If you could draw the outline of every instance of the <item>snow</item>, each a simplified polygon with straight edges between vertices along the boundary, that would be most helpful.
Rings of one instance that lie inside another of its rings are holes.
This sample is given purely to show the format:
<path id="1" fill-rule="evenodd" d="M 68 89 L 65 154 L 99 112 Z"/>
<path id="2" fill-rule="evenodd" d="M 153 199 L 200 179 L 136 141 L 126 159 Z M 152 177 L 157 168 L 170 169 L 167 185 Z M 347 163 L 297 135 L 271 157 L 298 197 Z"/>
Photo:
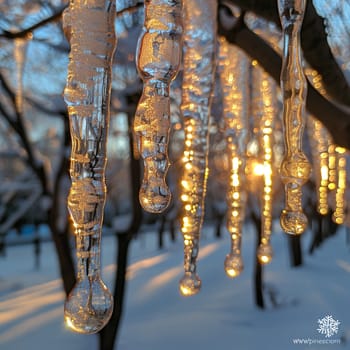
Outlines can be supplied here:
<path id="1" fill-rule="evenodd" d="M 156 235 L 149 231 L 133 242 L 128 277 L 126 305 L 118 342 L 118 350 L 181 350 L 245 349 L 250 350 L 261 349 L 323 349 L 350 348 L 350 318 L 349 314 L 350 266 L 349 248 L 346 244 L 345 229 L 341 229 L 336 236 L 329 238 L 311 257 L 305 253 L 305 261 L 302 267 L 292 269 L 289 264 L 286 238 L 276 224 L 272 240 L 274 251 L 274 260 L 264 269 L 265 291 L 267 309 L 263 311 L 254 307 L 252 282 L 255 239 L 253 226 L 245 225 L 243 244 L 245 269 L 242 275 L 234 280 L 227 278 L 223 269 L 223 261 L 229 250 L 229 235 L 218 240 L 213 238 L 214 228 L 206 226 L 202 236 L 198 272 L 202 280 L 202 290 L 198 295 L 187 298 L 179 296 L 178 282 L 182 274 L 182 243 L 179 238 L 175 244 L 166 239 L 165 249 L 157 250 Z M 64 350 L 98 349 L 96 335 L 81 335 L 72 333 L 63 326 L 63 307 L 64 297 L 59 276 L 54 249 L 51 243 L 43 243 L 40 271 L 34 269 L 33 246 L 18 246 L 7 248 L 6 257 L 0 258 L 0 350 L 28 350 L 37 349 Z M 108 286 L 113 287 L 112 278 L 115 267 L 113 263 L 116 246 L 113 236 L 105 236 L 103 240 L 103 277 Z M 318 320 L 330 316 L 339 322 L 338 333 L 328 338 L 318 332 Z M 316 344 L 314 340 L 335 339 L 343 344 Z M 314 344 L 294 344 L 293 339 L 308 339 Z M 307 248 L 311 235 L 308 231 L 303 238 L 303 246 Z M 275 296 L 279 306 L 274 308 L 267 294 Z"/>

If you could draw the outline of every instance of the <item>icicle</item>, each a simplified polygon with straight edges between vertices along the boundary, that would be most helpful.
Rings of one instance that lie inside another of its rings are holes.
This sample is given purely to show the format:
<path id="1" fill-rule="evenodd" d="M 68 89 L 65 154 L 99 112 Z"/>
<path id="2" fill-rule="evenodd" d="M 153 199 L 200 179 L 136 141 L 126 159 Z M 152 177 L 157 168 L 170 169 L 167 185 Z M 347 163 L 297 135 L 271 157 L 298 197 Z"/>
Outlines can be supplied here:
<path id="1" fill-rule="evenodd" d="M 302 186 L 308 180 L 311 168 L 307 159 L 302 150 L 302 137 L 305 124 L 305 115 L 304 111 L 307 89 L 306 80 L 301 63 L 300 42 L 300 33 L 306 2 L 306 0 L 278 0 L 278 8 L 283 30 L 284 47 L 283 54 L 283 62 L 281 76 L 281 86 L 283 98 L 283 116 L 285 139 L 285 151 L 286 153 L 282 162 L 280 171 L 282 181 L 285 185 L 285 206 L 280 219 L 283 230 L 288 233 L 298 235 L 305 231 L 307 224 L 307 218 L 302 209 Z"/>
<path id="2" fill-rule="evenodd" d="M 272 258 L 273 252 L 270 242 L 270 238 L 272 229 L 272 194 L 273 180 L 272 176 L 273 154 L 273 139 L 274 121 L 276 113 L 276 96 L 277 92 L 275 83 L 269 75 L 255 62 L 253 73 L 254 90 L 253 99 L 253 106 L 254 126 L 258 131 L 259 144 L 261 149 L 261 156 L 263 159 L 263 186 L 261 196 L 261 210 L 262 214 L 261 221 L 261 238 L 257 253 L 258 258 L 261 264 L 266 264 L 270 262 Z"/>
<path id="3" fill-rule="evenodd" d="M 325 215 L 329 212 L 328 201 L 329 169 L 329 156 L 328 149 L 331 142 L 331 137 L 329 133 L 322 123 L 313 117 L 310 116 L 307 120 L 307 127 L 312 152 L 313 164 L 313 173 L 315 177 L 315 184 L 317 191 L 317 210 L 321 215 Z"/>
<path id="4" fill-rule="evenodd" d="M 26 53 L 28 42 L 27 38 L 20 38 L 22 37 L 14 39 L 14 57 L 16 64 L 16 70 L 17 86 L 15 99 L 16 109 L 21 116 L 23 113 L 23 75 L 24 67 L 25 63 Z"/>
<path id="5" fill-rule="evenodd" d="M 144 162 L 144 176 L 139 195 L 141 205 L 148 212 L 159 213 L 165 210 L 171 201 L 171 194 L 165 180 L 169 165 L 168 152 L 168 139 L 170 127 L 170 111 L 169 84 L 175 78 L 180 64 L 182 25 L 181 14 L 182 0 L 147 0 L 145 4 L 145 17 L 143 30 L 138 43 L 137 54 L 137 65 L 139 73 L 144 83 L 143 93 L 138 105 L 134 122 L 134 130 L 137 140 L 139 151 Z"/>
<path id="6" fill-rule="evenodd" d="M 336 185 L 337 179 L 337 174 L 336 165 L 337 161 L 336 146 L 335 144 L 331 142 L 328 148 L 328 165 L 329 169 L 328 186 L 329 191 L 334 191 L 337 187 L 337 183 Z"/>
<path id="7" fill-rule="evenodd" d="M 181 229 L 184 239 L 184 266 L 185 274 L 180 283 L 180 292 L 184 295 L 193 295 L 199 292 L 201 282 L 196 273 L 196 261 L 199 248 L 198 244 L 204 215 L 204 203 L 208 171 L 207 165 L 208 159 L 209 136 L 208 131 L 210 111 L 210 101 L 213 87 L 214 75 L 214 66 L 216 35 L 216 17 L 217 5 L 215 1 L 209 0 L 186 0 L 184 4 L 184 58 L 183 89 L 181 110 L 184 118 L 185 143 L 183 159 L 184 165 L 181 180 L 181 199 L 183 207 L 183 212 L 181 222 Z"/>
<path id="8" fill-rule="evenodd" d="M 69 8 L 64 12 L 63 21 L 66 34 L 70 40 L 71 48 L 67 82 L 64 95 L 68 107 L 72 145 L 70 172 L 72 183 L 68 199 L 68 206 L 75 230 L 76 240 L 77 272 L 77 282 L 65 303 L 65 321 L 67 326 L 76 332 L 88 334 L 98 332 L 108 321 L 111 315 L 113 307 L 113 298 L 100 276 L 100 245 L 104 206 L 106 195 L 105 175 L 106 157 L 106 144 L 108 131 L 111 82 L 111 68 L 115 45 L 114 23 L 115 15 L 115 4 L 113 0 L 71 0 Z"/>
<path id="9" fill-rule="evenodd" d="M 332 216 L 332 220 L 337 224 L 343 224 L 345 219 L 346 213 L 345 214 L 346 204 L 345 194 L 346 188 L 347 171 L 346 168 L 346 149 L 342 147 L 336 146 L 335 150 L 337 157 L 337 185 L 335 197 L 335 210 Z"/>
<path id="10" fill-rule="evenodd" d="M 241 242 L 242 230 L 245 214 L 246 197 L 245 182 L 245 158 L 247 149 L 248 123 L 248 119 L 249 75 L 249 68 L 250 64 L 247 57 L 239 48 L 229 45 L 225 39 L 221 37 L 220 41 L 219 60 L 219 67 L 221 84 L 223 92 L 223 112 L 225 125 L 224 130 L 227 144 L 226 148 L 229 161 L 230 169 L 227 198 L 227 217 L 226 226 L 231 238 L 231 248 L 230 252 L 226 257 L 224 265 L 226 274 L 232 278 L 237 277 L 243 269 L 243 261 L 241 255 Z"/>

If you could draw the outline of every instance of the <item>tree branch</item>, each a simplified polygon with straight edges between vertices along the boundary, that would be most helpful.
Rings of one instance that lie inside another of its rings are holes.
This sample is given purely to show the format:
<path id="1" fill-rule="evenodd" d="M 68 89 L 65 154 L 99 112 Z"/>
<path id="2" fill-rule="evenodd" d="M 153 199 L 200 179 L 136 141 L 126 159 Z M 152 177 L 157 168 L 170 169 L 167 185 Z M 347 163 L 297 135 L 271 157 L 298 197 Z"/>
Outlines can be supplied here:
<path id="1" fill-rule="evenodd" d="M 61 20 L 62 15 L 64 10 L 68 7 L 68 3 L 58 8 L 51 16 L 46 18 L 39 22 L 25 29 L 16 32 L 12 32 L 4 30 L 3 33 L 0 33 L 0 38 L 12 39 L 19 38 L 26 38 L 31 35 L 33 31 L 55 21 Z M 124 15 L 126 13 L 131 13 L 138 10 L 139 8 L 143 6 L 143 2 L 137 2 L 134 6 L 128 7 L 116 12 L 117 17 Z"/>
<path id="2" fill-rule="evenodd" d="M 246 26 L 243 20 L 237 22 L 234 28 L 228 29 L 219 24 L 219 34 L 225 36 L 229 42 L 238 46 L 246 52 L 252 59 L 256 59 L 259 63 L 274 79 L 279 85 L 280 81 L 280 75 L 282 64 L 281 58 L 266 42 L 253 32 Z M 350 150 L 350 112 L 343 109 L 335 105 L 326 99 L 308 82 L 308 90 L 306 106 L 309 112 L 324 124 L 331 134 L 335 143 Z"/>
<path id="3" fill-rule="evenodd" d="M 11 118 L 10 116 L 0 104 L 0 111 L 1 113 L 9 124 L 15 131 L 18 135 L 25 150 L 27 154 L 27 164 L 32 168 L 34 172 L 37 176 L 42 186 L 43 195 L 49 192 L 47 177 L 43 164 L 35 156 L 32 145 L 28 136 L 23 120 L 22 116 L 17 107 L 15 101 L 15 95 L 10 88 L 3 76 L 0 73 L 0 82 L 6 92 L 10 97 L 13 104 L 16 116 L 16 119 Z"/>
<path id="4" fill-rule="evenodd" d="M 0 36 L 9 39 L 21 38 L 25 38 L 31 35 L 34 30 L 44 26 L 47 24 L 61 19 L 62 14 L 64 10 L 68 5 L 64 5 L 64 6 L 58 8 L 56 12 L 51 16 L 23 30 L 16 32 L 4 31 Z"/>
<path id="5" fill-rule="evenodd" d="M 341 69 L 335 59 L 329 47 L 327 39 L 327 35 L 323 18 L 318 15 L 313 5 L 312 1 L 308 1 L 301 33 L 301 43 L 305 59 L 321 76 L 328 94 L 333 99 L 339 103 L 350 106 L 350 87 Z M 280 23 L 276 0 L 218 0 L 221 4 L 229 3 L 239 7 L 243 10 L 252 12 L 261 17 L 273 22 L 280 27 Z"/>
<path id="6" fill-rule="evenodd" d="M 144 6 L 144 2 L 142 1 L 137 3 L 131 7 L 128 7 L 123 9 L 119 11 L 117 11 L 117 17 L 121 16 L 126 13 L 131 13 L 137 11 L 139 8 Z"/>

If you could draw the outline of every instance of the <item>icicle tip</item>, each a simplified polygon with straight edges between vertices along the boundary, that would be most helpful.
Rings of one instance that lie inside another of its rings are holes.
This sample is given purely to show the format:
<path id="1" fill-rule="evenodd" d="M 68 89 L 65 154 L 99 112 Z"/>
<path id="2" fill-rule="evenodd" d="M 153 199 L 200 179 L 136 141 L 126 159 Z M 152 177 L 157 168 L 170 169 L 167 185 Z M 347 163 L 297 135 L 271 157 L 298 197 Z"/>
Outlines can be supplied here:
<path id="1" fill-rule="evenodd" d="M 182 296 L 189 296 L 196 295 L 200 291 L 201 285 L 201 281 L 197 274 L 193 273 L 185 273 L 184 277 L 180 280 L 179 285 L 179 289 Z"/>

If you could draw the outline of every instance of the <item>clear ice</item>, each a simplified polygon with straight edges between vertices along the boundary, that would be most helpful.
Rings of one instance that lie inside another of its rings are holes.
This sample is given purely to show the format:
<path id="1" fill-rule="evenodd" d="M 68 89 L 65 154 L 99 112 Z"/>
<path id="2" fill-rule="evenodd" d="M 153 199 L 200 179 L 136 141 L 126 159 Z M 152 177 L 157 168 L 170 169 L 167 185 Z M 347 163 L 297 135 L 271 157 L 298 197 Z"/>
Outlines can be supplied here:
<path id="1" fill-rule="evenodd" d="M 274 137 L 273 133 L 275 121 L 274 123 L 277 112 L 277 92 L 276 85 L 272 78 L 257 64 L 255 63 L 252 74 L 254 87 L 253 90 L 253 111 L 254 127 L 256 129 L 261 152 L 260 156 L 263 161 L 263 186 L 261 192 L 261 237 L 259 246 L 257 250 L 257 256 L 260 263 L 265 264 L 269 263 L 272 259 L 273 252 L 270 241 L 272 229 L 272 212 L 273 178 L 272 174 L 273 160 L 273 151 Z"/>
<path id="2" fill-rule="evenodd" d="M 307 158 L 302 150 L 302 138 L 305 125 L 305 104 L 307 89 L 307 85 L 301 61 L 300 34 L 306 4 L 306 0 L 278 0 L 278 9 L 283 31 L 284 48 L 282 60 L 281 85 L 283 100 L 283 120 L 285 139 L 285 155 L 282 162 L 280 170 L 281 179 L 285 186 L 285 207 L 281 214 L 280 221 L 282 229 L 289 234 L 297 235 L 303 233 L 307 227 L 308 222 L 307 218 L 302 209 L 302 187 L 307 181 L 310 174 L 311 168 Z"/>
<path id="3" fill-rule="evenodd" d="M 313 165 L 313 173 L 315 180 L 315 185 L 317 193 L 317 211 L 322 215 L 326 215 L 329 211 L 328 199 L 329 171 L 329 156 L 328 149 L 331 143 L 331 137 L 327 129 L 323 125 L 322 123 L 312 116 L 308 116 L 307 123 L 307 129 L 309 137 L 312 155 Z"/>
<path id="4" fill-rule="evenodd" d="M 183 66 L 183 78 L 181 110 L 184 122 L 185 141 L 183 157 L 183 169 L 180 181 L 181 189 L 182 215 L 180 225 L 184 240 L 184 267 L 185 273 L 179 284 L 181 294 L 188 296 L 199 293 L 201 282 L 196 272 L 196 262 L 199 249 L 199 240 L 204 214 L 204 203 L 208 173 L 208 160 L 209 140 L 208 128 L 209 124 L 211 96 L 213 90 L 215 67 L 216 33 L 216 22 L 217 2 L 210 0 L 185 0 L 184 5 Z"/>
<path id="5" fill-rule="evenodd" d="M 220 76 L 223 100 L 224 132 L 226 140 L 226 151 L 229 162 L 229 173 L 227 197 L 227 211 L 226 226 L 231 238 L 231 248 L 230 252 L 226 257 L 224 264 L 226 275 L 232 278 L 236 277 L 243 271 L 243 262 L 241 254 L 241 243 L 242 231 L 245 215 L 246 203 L 247 195 L 245 187 L 246 180 L 245 171 L 248 136 L 248 120 L 250 91 L 249 86 L 249 71 L 250 61 L 244 53 L 237 47 L 231 45 L 222 37 L 219 42 L 219 53 L 218 68 Z"/>
<path id="6" fill-rule="evenodd" d="M 182 14 L 182 0 L 150 0 L 145 2 L 145 14 L 143 30 L 138 42 L 137 53 L 137 66 L 139 74 L 144 83 L 143 92 L 138 105 L 134 121 L 134 129 L 139 151 L 144 163 L 144 175 L 139 194 L 140 203 L 147 212 L 160 213 L 167 208 L 171 200 L 171 193 L 166 181 L 166 177 L 169 166 L 168 151 L 168 143 L 170 127 L 170 110 L 169 83 L 176 77 L 181 60 Z"/>
<path id="7" fill-rule="evenodd" d="M 70 168 L 70 174 L 72 183 L 68 199 L 68 207 L 73 223 L 76 238 L 77 280 L 76 284 L 65 302 L 64 316 L 67 327 L 77 332 L 86 334 L 95 333 L 104 327 L 110 318 L 113 308 L 113 297 L 108 289 L 101 279 L 100 272 L 100 247 L 101 233 L 106 195 L 105 173 L 106 159 L 106 145 L 109 122 L 111 79 L 111 70 L 116 40 L 114 30 L 114 23 L 116 11 L 114 0 L 70 0 L 70 6 L 64 11 L 63 22 L 65 33 L 70 42 L 71 48 L 69 60 L 67 83 L 64 92 L 64 97 L 68 107 L 72 145 Z"/>
<path id="8" fill-rule="evenodd" d="M 345 148 L 337 146 L 335 149 L 337 157 L 337 184 L 335 198 L 335 209 L 332 216 L 333 221 L 338 224 L 343 224 L 346 218 L 347 200 L 345 195 L 347 182 L 347 159 L 346 155 L 347 151 Z"/>

